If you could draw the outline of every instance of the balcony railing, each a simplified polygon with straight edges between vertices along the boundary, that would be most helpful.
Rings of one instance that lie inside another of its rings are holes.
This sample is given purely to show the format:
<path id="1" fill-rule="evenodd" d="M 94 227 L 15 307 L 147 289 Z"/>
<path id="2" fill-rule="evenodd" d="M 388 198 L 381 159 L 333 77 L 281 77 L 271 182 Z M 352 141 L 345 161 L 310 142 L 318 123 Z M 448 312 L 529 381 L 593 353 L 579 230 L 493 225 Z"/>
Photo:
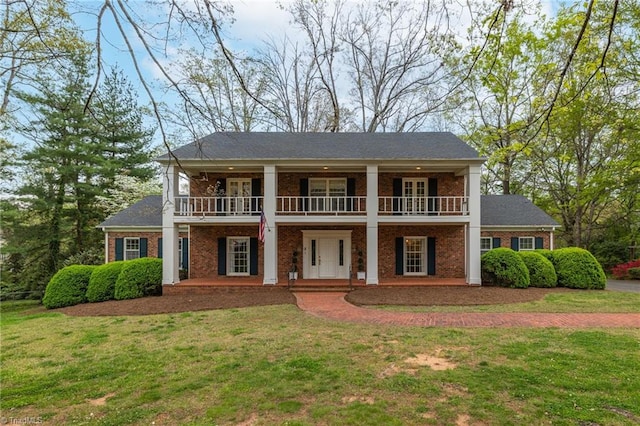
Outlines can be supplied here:
<path id="1" fill-rule="evenodd" d="M 366 196 L 346 196 L 334 197 L 330 196 L 322 197 L 313 197 L 281 196 L 277 198 L 277 213 L 285 215 L 366 215 Z"/>
<path id="2" fill-rule="evenodd" d="M 379 197 L 379 215 L 403 215 L 418 216 L 422 215 L 435 216 L 465 216 L 469 214 L 468 209 L 468 197 L 460 196 L 439 196 L 435 197 Z"/>
<path id="3" fill-rule="evenodd" d="M 176 210 L 175 214 L 181 216 L 232 216 L 255 215 L 259 214 L 262 207 L 263 197 L 191 197 L 185 196 L 176 198 Z"/>
<path id="4" fill-rule="evenodd" d="M 458 196 L 440 196 L 438 197 L 378 197 L 378 214 L 383 215 L 428 216 L 468 216 L 468 197 Z M 366 215 L 366 196 L 320 197 L 278 196 L 276 210 L 278 215 Z M 259 214 L 262 208 L 264 197 L 194 197 L 182 196 L 176 198 L 176 215 L 189 217 L 196 216 L 249 216 Z"/>

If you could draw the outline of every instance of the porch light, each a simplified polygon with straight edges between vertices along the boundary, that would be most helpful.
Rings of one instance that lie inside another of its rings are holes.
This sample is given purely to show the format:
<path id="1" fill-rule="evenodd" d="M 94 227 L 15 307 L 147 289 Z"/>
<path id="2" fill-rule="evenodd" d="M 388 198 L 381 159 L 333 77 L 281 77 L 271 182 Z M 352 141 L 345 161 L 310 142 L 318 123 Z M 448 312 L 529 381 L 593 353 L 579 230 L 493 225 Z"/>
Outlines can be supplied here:
<path id="1" fill-rule="evenodd" d="M 421 168 L 422 167 L 418 166 L 417 165 L 416 170 L 421 170 Z"/>
<path id="2" fill-rule="evenodd" d="M 330 168 L 328 166 L 324 166 L 323 169 L 323 170 L 327 170 Z"/>
<path id="3" fill-rule="evenodd" d="M 234 170 L 234 167 L 228 167 L 228 170 Z"/>

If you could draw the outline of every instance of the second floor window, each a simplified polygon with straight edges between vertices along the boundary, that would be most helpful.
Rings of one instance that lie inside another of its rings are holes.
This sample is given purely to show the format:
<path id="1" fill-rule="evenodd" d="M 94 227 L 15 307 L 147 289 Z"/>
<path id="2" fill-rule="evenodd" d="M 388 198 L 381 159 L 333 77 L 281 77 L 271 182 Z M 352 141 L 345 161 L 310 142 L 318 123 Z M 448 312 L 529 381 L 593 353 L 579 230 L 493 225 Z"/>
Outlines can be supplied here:
<path id="1" fill-rule="evenodd" d="M 228 208 L 229 212 L 251 212 L 251 179 L 227 179 L 227 186 Z"/>
<path id="2" fill-rule="evenodd" d="M 309 179 L 310 211 L 344 211 L 346 206 L 347 182 L 344 178 L 317 179 Z"/>
<path id="3" fill-rule="evenodd" d="M 413 212 L 425 212 L 427 205 L 427 179 L 403 179 L 403 183 L 404 211 L 408 213 Z"/>

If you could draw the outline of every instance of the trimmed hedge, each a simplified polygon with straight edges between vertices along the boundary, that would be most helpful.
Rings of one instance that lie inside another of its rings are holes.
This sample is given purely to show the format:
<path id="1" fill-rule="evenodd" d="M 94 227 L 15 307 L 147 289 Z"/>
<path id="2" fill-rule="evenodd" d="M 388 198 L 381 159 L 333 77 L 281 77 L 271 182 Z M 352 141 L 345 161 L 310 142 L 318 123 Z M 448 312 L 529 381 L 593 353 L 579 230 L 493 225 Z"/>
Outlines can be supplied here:
<path id="1" fill-rule="evenodd" d="M 162 291 L 162 259 L 152 258 L 141 258 L 125 262 L 115 284 L 115 300 L 130 299 L 147 296 L 157 295 L 161 295 Z"/>
<path id="2" fill-rule="evenodd" d="M 554 266 L 550 260 L 541 254 L 534 251 L 521 251 L 517 252 L 524 262 L 528 270 L 530 278 L 530 286 L 535 287 L 546 287 L 544 288 L 556 287 L 557 283 L 557 277 Z"/>
<path id="3" fill-rule="evenodd" d="M 514 250 L 507 248 L 497 248 L 487 252 L 481 257 L 482 273 L 482 281 L 490 284 L 502 287 L 521 288 L 527 288 L 530 283 L 530 279 L 528 270 L 522 258 Z"/>
<path id="4" fill-rule="evenodd" d="M 72 265 L 61 269 L 51 278 L 46 288 L 42 303 L 48 309 L 70 306 L 86 302 L 86 291 L 93 271 L 96 266 L 82 265 Z"/>
<path id="5" fill-rule="evenodd" d="M 634 267 L 636 268 L 631 268 L 627 270 L 627 272 L 630 278 L 633 279 L 640 279 L 640 267 Z"/>
<path id="6" fill-rule="evenodd" d="M 558 286 L 570 288 L 583 289 L 604 289 L 606 284 L 606 276 L 601 266 L 593 255 L 589 251 L 575 247 L 556 249 L 553 254 L 554 264 L 558 278 Z"/>
<path id="7" fill-rule="evenodd" d="M 115 285 L 124 264 L 123 260 L 104 264 L 96 267 L 93 272 L 90 278 L 86 294 L 87 301 L 92 302 L 98 302 L 112 300 L 115 298 Z"/>

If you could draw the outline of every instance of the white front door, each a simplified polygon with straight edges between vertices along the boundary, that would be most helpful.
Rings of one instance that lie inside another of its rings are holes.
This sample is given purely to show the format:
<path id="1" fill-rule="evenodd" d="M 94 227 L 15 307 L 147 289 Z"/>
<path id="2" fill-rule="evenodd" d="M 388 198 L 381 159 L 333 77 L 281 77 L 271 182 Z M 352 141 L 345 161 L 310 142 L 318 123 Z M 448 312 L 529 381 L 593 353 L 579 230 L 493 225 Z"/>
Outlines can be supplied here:
<path id="1" fill-rule="evenodd" d="M 319 278 L 326 279 L 338 278 L 337 270 L 338 262 L 338 240 L 333 238 L 322 238 L 318 240 L 318 247 L 319 245 L 318 256 Z"/>
<path id="2" fill-rule="evenodd" d="M 303 278 L 308 279 L 348 279 L 349 275 L 349 269 L 351 262 L 351 231 L 303 231 Z"/>

